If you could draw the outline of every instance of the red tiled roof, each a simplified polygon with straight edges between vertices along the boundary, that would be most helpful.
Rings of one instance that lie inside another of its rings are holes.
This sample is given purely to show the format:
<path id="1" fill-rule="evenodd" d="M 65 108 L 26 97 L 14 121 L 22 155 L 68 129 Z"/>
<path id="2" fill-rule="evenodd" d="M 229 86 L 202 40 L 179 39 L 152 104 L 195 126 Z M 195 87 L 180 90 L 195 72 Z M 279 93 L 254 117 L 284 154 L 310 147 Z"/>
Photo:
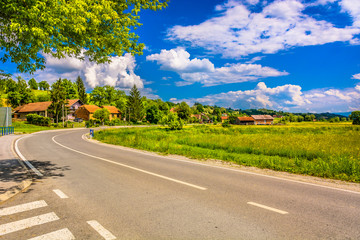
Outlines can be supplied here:
<path id="1" fill-rule="evenodd" d="M 111 114 L 117 114 L 121 112 L 114 106 L 102 106 L 102 108 L 108 109 Z"/>
<path id="2" fill-rule="evenodd" d="M 254 121 L 254 118 L 252 117 L 238 117 L 239 121 Z"/>
<path id="3" fill-rule="evenodd" d="M 79 109 L 82 108 L 86 109 L 89 113 L 93 113 L 97 110 L 101 109 L 101 108 L 95 105 L 81 105 L 83 106 L 79 107 Z"/>
<path id="4" fill-rule="evenodd" d="M 19 107 L 13 110 L 21 113 L 22 112 L 37 112 L 46 111 L 51 104 L 53 102 L 37 102 L 33 103 L 29 103 L 25 105 Z"/>
<path id="5" fill-rule="evenodd" d="M 252 117 L 256 120 L 273 120 L 274 118 L 272 116 L 268 115 L 251 115 L 251 117 Z"/>
<path id="6" fill-rule="evenodd" d="M 223 120 L 226 120 L 230 117 L 226 116 L 221 116 L 222 121 Z"/>
<path id="7" fill-rule="evenodd" d="M 53 102 L 48 101 L 46 102 L 40 102 L 30 103 L 20 106 L 16 107 L 14 110 L 14 112 L 37 112 L 46 111 L 51 104 Z M 70 107 L 78 101 L 80 100 L 78 99 L 70 99 L 69 101 L 68 99 L 68 104 L 65 106 Z"/>
<path id="8" fill-rule="evenodd" d="M 68 102 L 69 103 L 65 106 L 70 107 L 74 104 L 80 100 L 78 99 L 69 99 Z"/>

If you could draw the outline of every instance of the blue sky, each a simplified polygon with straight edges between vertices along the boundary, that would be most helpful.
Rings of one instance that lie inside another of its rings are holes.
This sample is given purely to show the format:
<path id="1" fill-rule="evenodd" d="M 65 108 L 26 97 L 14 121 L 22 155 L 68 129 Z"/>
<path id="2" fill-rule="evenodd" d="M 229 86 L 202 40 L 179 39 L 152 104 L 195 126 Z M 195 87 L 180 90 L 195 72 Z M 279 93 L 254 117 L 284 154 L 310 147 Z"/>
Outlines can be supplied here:
<path id="1" fill-rule="evenodd" d="M 35 80 L 46 80 L 51 83 L 61 76 L 75 81 L 76 75 L 82 75 L 89 90 L 95 86 L 109 84 L 121 89 L 127 89 L 136 84 L 145 96 L 176 102 L 185 101 L 191 104 L 198 102 L 205 104 L 244 109 L 253 108 L 264 108 L 294 112 L 346 112 L 360 109 L 360 0 L 315 0 L 311 1 L 289 0 L 262 1 L 258 0 L 221 1 L 209 0 L 203 1 L 171 0 L 167 9 L 158 12 L 142 11 L 140 21 L 144 24 L 137 31 L 146 47 L 143 55 L 133 57 L 129 54 L 119 57 L 114 57 L 111 64 L 96 65 L 88 61 L 81 62 L 72 58 L 58 60 L 45 56 L 47 61 L 47 70 L 35 72 Z M 14 66 L 9 63 L 3 66 L 4 70 L 17 74 Z M 22 74 L 26 80 L 34 76 Z"/>

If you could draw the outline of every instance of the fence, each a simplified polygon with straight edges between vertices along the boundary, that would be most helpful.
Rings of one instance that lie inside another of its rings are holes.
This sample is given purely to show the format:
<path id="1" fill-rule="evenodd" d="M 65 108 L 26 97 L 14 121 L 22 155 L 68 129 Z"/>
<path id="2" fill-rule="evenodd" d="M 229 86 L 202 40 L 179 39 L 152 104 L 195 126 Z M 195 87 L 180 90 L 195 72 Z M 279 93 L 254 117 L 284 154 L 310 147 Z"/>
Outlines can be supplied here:
<path id="1" fill-rule="evenodd" d="M 0 127 L 0 136 L 2 136 L 12 134 L 14 133 L 14 127 Z"/>

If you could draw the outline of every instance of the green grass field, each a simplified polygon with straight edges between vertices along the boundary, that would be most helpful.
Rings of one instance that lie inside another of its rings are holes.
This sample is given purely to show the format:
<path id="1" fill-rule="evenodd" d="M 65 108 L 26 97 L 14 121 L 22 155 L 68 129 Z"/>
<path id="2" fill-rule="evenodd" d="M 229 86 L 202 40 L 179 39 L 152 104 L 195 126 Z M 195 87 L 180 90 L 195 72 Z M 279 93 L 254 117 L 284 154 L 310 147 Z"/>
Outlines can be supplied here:
<path id="1" fill-rule="evenodd" d="M 322 177 L 356 182 L 360 182 L 360 126 L 354 126 L 349 123 L 296 123 L 279 126 L 233 126 L 229 128 L 207 125 L 186 127 L 182 130 L 176 131 L 171 131 L 165 128 L 138 128 L 112 129 L 96 132 L 95 139 L 103 142 L 167 154 L 176 154 L 198 159 L 218 159 L 243 165 Z"/>
<path id="2" fill-rule="evenodd" d="M 14 128 L 14 132 L 17 133 L 30 133 L 47 130 L 64 129 L 62 126 L 62 123 L 59 123 L 59 127 L 55 127 L 53 126 L 49 127 L 43 126 L 39 126 L 26 123 L 28 122 L 22 121 L 15 121 L 17 122 L 13 122 L 12 125 Z M 74 123 L 74 128 L 85 127 L 85 123 L 84 122 L 82 123 Z M 72 122 L 69 126 L 68 124 L 68 128 L 72 128 Z"/>

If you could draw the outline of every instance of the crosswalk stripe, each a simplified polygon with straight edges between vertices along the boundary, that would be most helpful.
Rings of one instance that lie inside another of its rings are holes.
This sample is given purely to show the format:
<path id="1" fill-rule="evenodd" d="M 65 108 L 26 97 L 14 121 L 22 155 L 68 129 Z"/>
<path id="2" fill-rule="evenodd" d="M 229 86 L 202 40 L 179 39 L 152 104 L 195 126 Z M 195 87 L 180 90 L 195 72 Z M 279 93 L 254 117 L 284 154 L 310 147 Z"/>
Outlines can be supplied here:
<path id="1" fill-rule="evenodd" d="M 94 220 L 86 222 L 95 230 L 106 240 L 113 240 L 117 238 L 110 232 L 101 225 L 101 224 Z"/>
<path id="2" fill-rule="evenodd" d="M 56 189 L 52 191 L 55 192 L 60 198 L 65 199 L 63 198 L 68 198 L 68 196 L 61 191 L 62 190 Z"/>
<path id="3" fill-rule="evenodd" d="M 60 230 L 59 230 L 46 234 L 36 237 L 27 240 L 71 240 L 75 239 L 74 235 L 71 233 L 69 229 L 65 228 Z"/>
<path id="4" fill-rule="evenodd" d="M 33 217 L 5 224 L 0 225 L 0 236 L 10 233 L 14 232 L 28 228 L 38 225 L 44 224 L 53 221 L 59 220 L 59 218 L 54 212 L 50 212 L 52 213 L 49 213 Z"/>
<path id="5" fill-rule="evenodd" d="M 0 209 L 0 216 L 5 216 L 14 214 L 35 209 L 48 206 L 46 202 L 43 200 L 39 200 L 41 201 L 36 201 L 19 205 L 2 209 Z"/>

